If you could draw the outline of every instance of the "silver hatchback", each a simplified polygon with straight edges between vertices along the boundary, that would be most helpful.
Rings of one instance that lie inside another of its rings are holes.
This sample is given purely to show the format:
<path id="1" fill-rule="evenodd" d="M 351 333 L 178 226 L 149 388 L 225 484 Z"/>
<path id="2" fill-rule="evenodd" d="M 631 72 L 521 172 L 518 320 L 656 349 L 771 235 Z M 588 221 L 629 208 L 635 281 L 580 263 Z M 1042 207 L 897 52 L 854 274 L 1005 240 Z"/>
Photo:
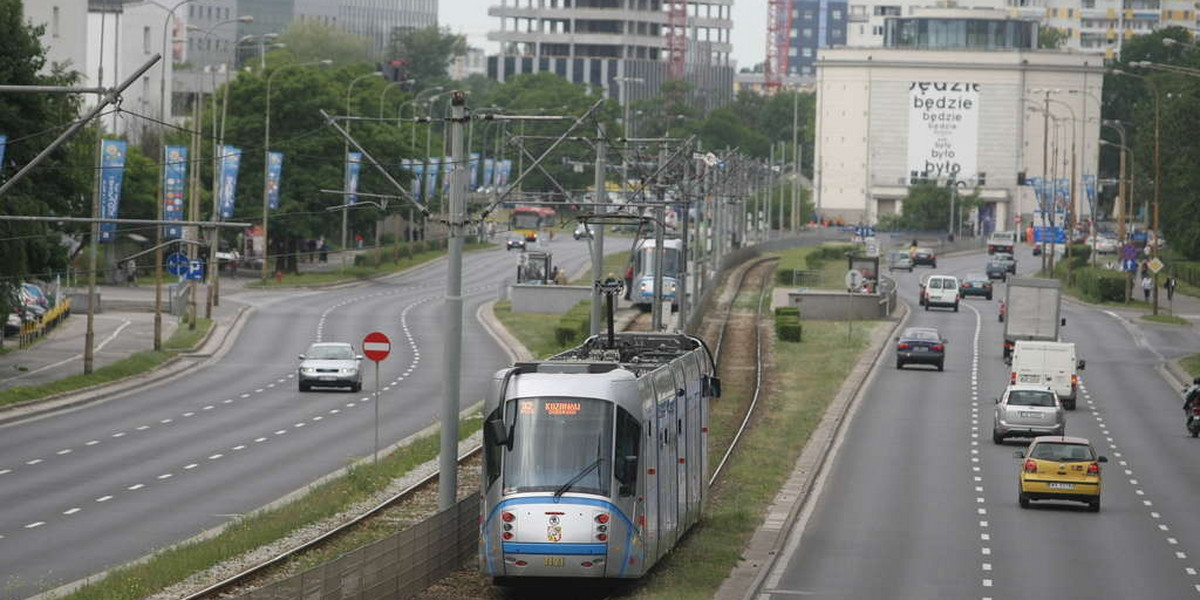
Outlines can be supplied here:
<path id="1" fill-rule="evenodd" d="M 313 386 L 349 387 L 352 392 L 360 392 L 362 385 L 360 363 L 363 357 L 356 354 L 353 345 L 346 343 L 313 343 L 304 354 L 298 355 L 301 362 L 298 371 L 298 385 L 301 392 L 309 391 Z"/>
<path id="2" fill-rule="evenodd" d="M 1010 385 L 1005 391 L 1003 396 L 995 399 L 993 441 L 999 445 L 1008 437 L 1034 437 L 1046 435 L 1065 435 L 1065 411 L 1055 392 L 1048 387 L 1032 385 Z"/>

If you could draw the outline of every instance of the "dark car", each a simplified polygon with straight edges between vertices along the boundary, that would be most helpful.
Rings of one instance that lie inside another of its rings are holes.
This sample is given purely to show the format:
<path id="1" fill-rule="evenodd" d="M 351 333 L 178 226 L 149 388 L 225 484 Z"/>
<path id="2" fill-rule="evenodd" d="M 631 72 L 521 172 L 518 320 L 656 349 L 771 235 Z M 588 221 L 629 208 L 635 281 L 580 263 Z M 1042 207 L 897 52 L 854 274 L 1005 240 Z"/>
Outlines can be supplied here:
<path id="1" fill-rule="evenodd" d="M 991 260 L 1003 264 L 1007 272 L 1016 275 L 1017 262 L 1012 254 L 1002 253 L 998 253 L 993 256 Z"/>
<path id="2" fill-rule="evenodd" d="M 1008 272 L 1007 266 L 1004 261 L 993 260 L 989 260 L 986 267 L 986 275 L 989 280 L 994 279 L 998 279 L 1002 281 L 1006 281 Z"/>
<path id="3" fill-rule="evenodd" d="M 960 296 L 964 297 L 969 296 L 982 296 L 991 301 L 993 297 L 993 286 L 988 276 L 976 273 L 977 274 L 969 274 L 963 278 L 960 287 Z"/>
<path id="4" fill-rule="evenodd" d="M 506 251 L 514 249 L 518 249 L 522 251 L 526 250 L 526 241 L 522 235 L 512 235 L 506 239 Z"/>
<path id="5" fill-rule="evenodd" d="M 941 337 L 937 329 L 931 328 L 910 327 L 905 329 L 901 335 L 896 337 L 896 369 L 901 369 L 907 364 L 924 364 L 936 366 L 939 372 L 944 370 L 945 345 L 947 341 Z"/>
<path id="6" fill-rule="evenodd" d="M 937 266 L 937 258 L 935 253 L 931 250 L 927 248 L 917 248 L 913 253 L 913 265 L 927 265 L 936 268 Z"/>

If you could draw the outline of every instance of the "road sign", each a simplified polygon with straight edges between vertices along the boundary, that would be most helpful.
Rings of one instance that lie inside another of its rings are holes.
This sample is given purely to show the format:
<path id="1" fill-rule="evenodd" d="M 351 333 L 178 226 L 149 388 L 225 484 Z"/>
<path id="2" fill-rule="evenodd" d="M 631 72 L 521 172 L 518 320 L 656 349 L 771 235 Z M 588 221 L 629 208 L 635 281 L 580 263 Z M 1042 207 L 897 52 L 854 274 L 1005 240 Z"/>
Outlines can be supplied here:
<path id="1" fill-rule="evenodd" d="M 861 287 L 863 280 L 863 276 L 858 270 L 848 270 L 844 278 L 845 284 L 848 290 L 855 291 Z"/>
<path id="2" fill-rule="evenodd" d="M 168 272 L 176 276 L 182 276 L 186 274 L 188 270 L 188 260 L 187 256 L 181 253 L 173 253 L 168 256 L 166 260 Z"/>
<path id="3" fill-rule="evenodd" d="M 1147 264 L 1152 273 L 1157 274 L 1163 269 L 1165 265 L 1159 258 L 1155 257 Z"/>
<path id="4" fill-rule="evenodd" d="M 1123 249 L 1123 258 L 1127 260 L 1137 260 L 1138 251 L 1137 247 L 1133 244 L 1127 243 Z"/>
<path id="5" fill-rule="evenodd" d="M 365 357 L 375 362 L 379 362 L 385 359 L 389 356 L 391 347 L 389 338 L 381 332 L 376 331 L 366 335 L 363 340 L 363 352 Z"/>
<path id="6" fill-rule="evenodd" d="M 188 262 L 187 268 L 186 279 L 192 281 L 200 281 L 204 279 L 205 267 L 205 261 L 201 259 L 195 259 Z"/>
<path id="7" fill-rule="evenodd" d="M 879 257 L 879 245 L 875 238 L 873 237 L 866 240 L 866 252 L 868 257 Z"/>
<path id="8" fill-rule="evenodd" d="M 1123 260 L 1122 268 L 1126 272 L 1137 272 L 1137 258 L 1128 258 Z"/>

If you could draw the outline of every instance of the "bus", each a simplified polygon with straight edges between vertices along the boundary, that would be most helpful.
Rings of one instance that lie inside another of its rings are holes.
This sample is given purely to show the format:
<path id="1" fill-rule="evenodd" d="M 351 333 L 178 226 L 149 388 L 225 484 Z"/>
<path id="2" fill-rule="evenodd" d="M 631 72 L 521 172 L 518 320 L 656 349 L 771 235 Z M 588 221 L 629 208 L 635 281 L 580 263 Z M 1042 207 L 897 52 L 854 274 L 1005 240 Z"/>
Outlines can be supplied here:
<path id="1" fill-rule="evenodd" d="M 517 206 L 512 209 L 510 217 L 510 231 L 522 234 L 527 242 L 534 242 L 538 240 L 539 231 L 544 228 L 552 226 L 556 216 L 556 212 L 553 208 L 547 207 Z"/>

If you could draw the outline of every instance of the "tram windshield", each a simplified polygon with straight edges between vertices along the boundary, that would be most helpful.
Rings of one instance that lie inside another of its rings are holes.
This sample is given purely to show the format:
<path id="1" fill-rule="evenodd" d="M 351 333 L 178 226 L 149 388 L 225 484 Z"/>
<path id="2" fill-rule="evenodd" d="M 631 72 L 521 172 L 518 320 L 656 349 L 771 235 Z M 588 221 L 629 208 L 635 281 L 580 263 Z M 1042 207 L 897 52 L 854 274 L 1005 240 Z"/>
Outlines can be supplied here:
<path id="1" fill-rule="evenodd" d="M 680 269 L 680 261 L 681 253 L 675 249 L 671 248 L 664 248 L 663 259 L 664 276 L 672 277 L 677 276 Z M 655 247 L 641 248 L 638 255 L 639 265 L 639 272 L 644 276 L 649 276 L 654 274 L 655 270 Z"/>
<path id="2" fill-rule="evenodd" d="M 609 495 L 612 469 L 612 447 L 613 407 L 611 403 L 596 399 L 546 397 L 518 399 L 508 402 L 506 422 L 515 424 L 512 429 L 512 446 L 506 457 L 503 488 L 505 494 L 544 491 L 564 493 L 569 491 Z"/>

